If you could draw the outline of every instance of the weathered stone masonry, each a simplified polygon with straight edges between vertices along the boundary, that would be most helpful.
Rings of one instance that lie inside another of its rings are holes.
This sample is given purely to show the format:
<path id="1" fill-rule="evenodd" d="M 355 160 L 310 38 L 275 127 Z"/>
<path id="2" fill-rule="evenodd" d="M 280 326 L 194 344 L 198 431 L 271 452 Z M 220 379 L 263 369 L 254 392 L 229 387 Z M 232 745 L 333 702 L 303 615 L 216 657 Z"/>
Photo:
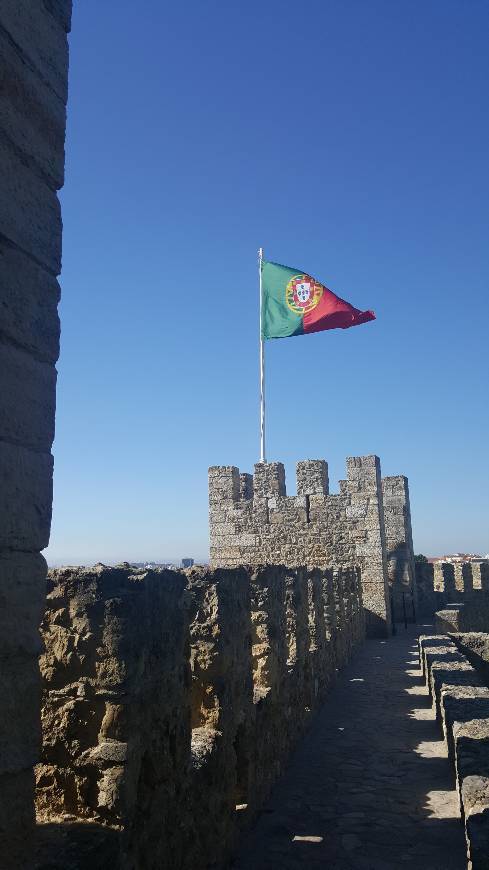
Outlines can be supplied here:
<path id="1" fill-rule="evenodd" d="M 489 635 L 477 633 L 463 633 L 450 635 L 420 636 L 419 641 L 420 663 L 428 685 L 442 734 L 446 742 L 449 758 L 453 765 L 462 818 L 464 823 L 467 847 L 467 870 L 486 870 L 489 865 L 489 744 Z"/>
<path id="2" fill-rule="evenodd" d="M 315 567 L 360 565 L 362 573 L 363 602 L 367 615 L 367 632 L 372 635 L 389 633 L 391 621 L 389 579 L 396 589 L 414 591 L 414 570 L 408 486 L 406 477 L 381 478 L 379 459 L 375 456 L 347 458 L 347 479 L 340 482 L 340 494 L 329 494 L 328 469 L 325 460 L 310 460 L 297 463 L 297 496 L 287 496 L 284 466 L 280 463 L 258 463 L 254 475 L 241 474 L 235 466 L 218 466 L 210 468 L 209 477 L 211 565 L 216 566 L 232 566 L 263 563 Z"/>
<path id="3" fill-rule="evenodd" d="M 404 610 L 411 619 L 416 615 L 417 605 L 417 592 L 414 563 L 408 481 L 405 476 L 391 476 L 382 479 L 382 485 L 388 574 L 393 596 L 393 605 L 396 616 L 400 617 Z"/>
<path id="4" fill-rule="evenodd" d="M 222 865 L 231 852 L 241 829 L 251 821 L 286 764 L 291 749 L 304 730 L 312 713 L 366 634 L 359 572 L 353 569 L 289 569 L 279 566 L 209 570 L 196 568 L 183 572 L 134 570 L 127 565 L 116 568 L 60 569 L 49 573 L 47 608 L 41 630 L 46 649 L 41 658 L 43 753 L 36 771 L 38 817 L 52 837 L 34 866 L 41 870 L 62 870 L 115 867 L 121 870 L 189 870 Z"/>
<path id="5" fill-rule="evenodd" d="M 484 631 L 489 623 L 489 562 L 485 561 L 479 563 L 463 562 L 455 564 L 448 562 L 440 562 L 433 564 L 426 562 L 417 562 L 415 566 L 419 613 L 422 618 L 432 618 L 437 611 L 448 613 L 444 608 L 449 608 L 450 617 L 446 617 L 452 626 L 459 625 L 459 631 Z M 449 631 L 448 626 L 443 631 Z"/>
<path id="6" fill-rule="evenodd" d="M 39 625 L 44 605 L 46 565 L 40 553 L 49 541 L 52 495 L 52 462 L 51 449 L 54 433 L 55 391 L 59 336 L 58 305 L 61 246 L 61 218 L 57 190 L 63 185 L 68 52 L 67 39 L 71 14 L 71 0 L 2 0 L 0 12 L 0 181 L 1 197 L 0 220 L 0 854 L 18 868 L 24 860 L 15 848 L 28 849 L 34 819 L 33 768 L 40 752 Z"/>

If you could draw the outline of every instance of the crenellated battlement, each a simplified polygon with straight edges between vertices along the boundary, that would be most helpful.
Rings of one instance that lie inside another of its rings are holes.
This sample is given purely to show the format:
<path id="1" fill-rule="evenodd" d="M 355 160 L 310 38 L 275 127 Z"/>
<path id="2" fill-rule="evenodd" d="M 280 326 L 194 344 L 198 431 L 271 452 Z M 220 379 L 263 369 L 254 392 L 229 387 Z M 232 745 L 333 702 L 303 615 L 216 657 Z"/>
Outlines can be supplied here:
<path id="1" fill-rule="evenodd" d="M 197 567 L 184 571 L 138 570 L 125 563 L 117 567 L 65 568 L 49 572 L 48 597 L 42 628 L 44 651 L 41 660 L 43 745 L 41 762 L 36 769 L 38 819 L 60 829 L 59 842 L 50 843 L 49 859 L 42 867 L 161 868 L 179 870 L 226 866 L 241 826 L 250 822 L 262 806 L 311 717 L 366 635 L 359 572 L 351 569 L 322 571 L 268 566 L 211 571 Z M 73 863 L 81 827 L 92 860 Z"/>
<path id="2" fill-rule="evenodd" d="M 328 464 L 324 459 L 302 460 L 296 466 L 296 495 L 287 495 L 285 468 L 282 462 L 256 463 L 253 474 L 243 473 L 235 466 L 214 466 L 209 469 L 209 489 L 211 564 L 216 567 L 236 567 L 242 564 L 285 564 L 291 567 L 302 566 L 325 568 L 332 566 L 361 566 L 369 634 L 385 634 L 390 632 L 391 612 L 389 582 L 394 588 L 398 600 L 407 591 L 413 598 L 414 574 L 408 484 L 404 476 L 381 478 L 380 459 L 373 455 L 346 458 L 346 480 L 340 481 L 338 494 L 330 494 Z"/>

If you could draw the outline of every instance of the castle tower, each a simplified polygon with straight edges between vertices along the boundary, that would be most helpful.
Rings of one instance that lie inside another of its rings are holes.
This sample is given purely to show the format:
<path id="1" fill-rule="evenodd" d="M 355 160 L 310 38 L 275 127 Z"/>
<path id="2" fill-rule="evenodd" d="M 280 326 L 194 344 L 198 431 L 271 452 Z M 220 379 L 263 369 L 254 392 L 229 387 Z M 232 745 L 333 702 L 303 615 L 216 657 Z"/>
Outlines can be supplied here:
<path id="1" fill-rule="evenodd" d="M 215 466 L 209 469 L 210 535 L 211 563 L 213 567 L 235 567 L 240 565 L 283 564 L 289 567 L 304 566 L 322 568 L 350 566 L 361 566 L 363 603 L 367 618 L 367 631 L 372 636 L 387 636 L 391 630 L 391 618 L 380 462 L 377 456 L 347 458 L 347 480 L 341 482 L 339 494 L 329 494 L 328 466 L 324 460 L 308 460 L 297 463 L 297 496 L 287 496 L 284 465 L 278 462 L 257 464 L 253 475 L 241 474 L 235 466 Z"/>

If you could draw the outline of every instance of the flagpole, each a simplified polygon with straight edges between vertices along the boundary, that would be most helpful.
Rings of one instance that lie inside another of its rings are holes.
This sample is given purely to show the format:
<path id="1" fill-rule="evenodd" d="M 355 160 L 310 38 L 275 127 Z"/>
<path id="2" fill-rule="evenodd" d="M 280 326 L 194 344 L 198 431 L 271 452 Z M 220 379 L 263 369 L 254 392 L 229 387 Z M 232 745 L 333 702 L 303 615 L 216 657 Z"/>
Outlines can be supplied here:
<path id="1" fill-rule="evenodd" d="M 260 462 L 266 462 L 265 435 L 265 365 L 264 342 L 262 334 L 262 311 L 263 297 L 262 274 L 263 248 L 260 247 L 258 254 L 259 280 L 260 313 L 259 317 L 260 339 Z"/>

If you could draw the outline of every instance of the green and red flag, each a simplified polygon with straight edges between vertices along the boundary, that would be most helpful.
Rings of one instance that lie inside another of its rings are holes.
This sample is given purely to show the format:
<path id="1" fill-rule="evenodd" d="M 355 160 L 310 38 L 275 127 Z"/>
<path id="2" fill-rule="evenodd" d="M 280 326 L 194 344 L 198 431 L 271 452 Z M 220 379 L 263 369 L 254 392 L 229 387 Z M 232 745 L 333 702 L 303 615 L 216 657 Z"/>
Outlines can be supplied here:
<path id="1" fill-rule="evenodd" d="M 375 319 L 374 311 L 361 311 L 336 295 L 323 285 L 303 271 L 263 260 L 261 260 L 262 300 L 262 339 L 268 339 L 294 336 L 338 328 L 346 329 Z"/>

